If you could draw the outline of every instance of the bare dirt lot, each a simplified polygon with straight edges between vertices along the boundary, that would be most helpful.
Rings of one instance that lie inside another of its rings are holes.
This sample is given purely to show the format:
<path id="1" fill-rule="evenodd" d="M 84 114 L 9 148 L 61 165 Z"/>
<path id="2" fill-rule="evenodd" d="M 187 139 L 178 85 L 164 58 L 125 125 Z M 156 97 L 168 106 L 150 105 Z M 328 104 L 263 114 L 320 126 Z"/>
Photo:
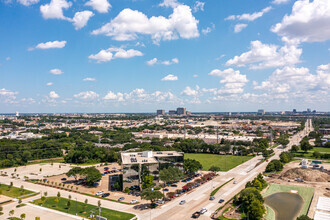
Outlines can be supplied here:
<path id="1" fill-rule="evenodd" d="M 330 177 L 330 173 L 321 171 L 317 169 L 312 169 L 311 165 L 308 169 L 300 169 L 300 164 L 299 166 L 300 161 L 294 161 L 289 163 L 284 166 L 283 170 L 280 174 L 276 174 L 271 177 L 265 178 L 269 183 L 278 184 L 293 185 L 311 187 L 315 189 L 313 198 L 308 214 L 309 217 L 313 218 L 316 207 L 317 202 L 319 197 L 322 196 L 330 197 L 330 191 L 326 189 L 329 185 Z M 304 182 L 299 182 L 295 181 L 296 178 L 300 178 L 304 179 Z M 330 164 L 322 164 L 325 168 L 330 169 Z"/>

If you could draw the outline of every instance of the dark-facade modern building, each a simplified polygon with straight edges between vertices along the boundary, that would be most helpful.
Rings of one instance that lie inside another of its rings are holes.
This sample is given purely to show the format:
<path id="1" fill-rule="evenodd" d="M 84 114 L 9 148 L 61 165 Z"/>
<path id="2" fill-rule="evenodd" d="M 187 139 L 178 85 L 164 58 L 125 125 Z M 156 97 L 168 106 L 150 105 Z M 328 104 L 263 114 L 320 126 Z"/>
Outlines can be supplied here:
<path id="1" fill-rule="evenodd" d="M 155 151 L 157 152 L 149 151 L 145 151 L 143 152 L 121 153 L 121 157 L 123 170 L 123 189 L 133 187 L 139 186 L 141 190 L 141 188 L 143 177 L 146 175 L 152 175 L 155 183 L 159 186 L 159 171 L 163 169 L 171 166 L 179 168 L 183 171 L 183 167 L 184 153 L 180 152 L 172 151 Z"/>

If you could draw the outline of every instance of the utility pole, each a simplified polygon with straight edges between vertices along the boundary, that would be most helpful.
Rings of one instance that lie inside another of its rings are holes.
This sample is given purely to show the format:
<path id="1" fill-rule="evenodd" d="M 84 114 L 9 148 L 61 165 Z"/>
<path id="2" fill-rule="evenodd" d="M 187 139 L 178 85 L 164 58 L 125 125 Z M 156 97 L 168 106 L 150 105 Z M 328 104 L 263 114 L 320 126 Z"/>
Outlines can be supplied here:
<path id="1" fill-rule="evenodd" d="M 217 126 L 217 145 L 219 142 L 219 137 L 218 128 L 218 124 Z"/>

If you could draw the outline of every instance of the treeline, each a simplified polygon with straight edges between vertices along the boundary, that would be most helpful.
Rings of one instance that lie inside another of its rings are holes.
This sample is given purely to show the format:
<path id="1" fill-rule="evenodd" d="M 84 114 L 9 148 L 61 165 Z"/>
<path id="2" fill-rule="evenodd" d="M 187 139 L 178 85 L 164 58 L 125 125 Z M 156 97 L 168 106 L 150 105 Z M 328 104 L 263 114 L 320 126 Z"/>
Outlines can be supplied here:
<path id="1" fill-rule="evenodd" d="M 246 213 L 246 215 L 250 218 L 248 219 L 253 219 L 257 220 L 262 219 L 264 214 L 265 214 L 266 210 L 263 204 L 264 200 L 260 192 L 268 185 L 261 174 L 260 174 L 252 181 L 247 183 L 245 187 L 239 194 L 239 195 L 234 197 L 234 202 L 235 206 L 239 206 L 239 211 L 242 213 Z"/>
<path id="2" fill-rule="evenodd" d="M 0 168 L 24 165 L 30 160 L 34 160 L 41 159 L 59 157 L 63 155 L 61 149 L 62 147 L 60 143 L 55 140 L 44 138 L 46 139 L 37 139 L 25 141 L 4 139 L 0 139 Z"/>
<path id="3" fill-rule="evenodd" d="M 95 147 L 95 145 L 91 143 L 88 143 L 83 145 L 74 147 L 69 150 L 67 155 L 64 158 L 65 162 L 68 163 L 73 163 L 77 164 L 88 163 L 111 162 L 117 162 L 119 157 L 118 153 L 114 150 L 101 147 Z"/>
<path id="4" fill-rule="evenodd" d="M 269 149 L 268 139 L 256 139 L 252 142 L 248 142 L 238 141 L 232 142 L 222 139 L 219 144 L 206 144 L 203 140 L 199 139 L 177 139 L 173 140 L 165 139 L 153 138 L 147 142 L 140 143 L 136 142 L 133 142 L 125 145 L 122 150 L 127 151 L 125 150 L 136 149 L 139 151 L 149 150 L 158 151 L 168 151 L 172 150 L 179 151 L 186 153 L 199 153 L 222 154 L 227 154 L 231 152 L 234 152 L 240 155 L 247 155 L 251 153 L 261 153 L 265 152 L 268 147 Z M 169 144 L 165 143 L 169 142 Z M 174 142 L 173 144 L 170 142 Z"/>
<path id="5" fill-rule="evenodd" d="M 82 131 L 72 130 L 70 134 L 62 133 L 51 133 L 40 139 L 30 139 L 25 141 L 21 140 L 0 139 L 0 168 L 24 165 L 31 160 L 44 159 L 64 156 L 63 155 L 63 150 L 68 153 L 65 157 L 65 161 L 69 163 L 83 163 L 95 161 L 96 162 L 108 162 L 117 161 L 118 156 L 115 150 L 111 150 L 97 147 L 92 143 L 98 142 L 98 136 L 88 133 L 88 131 Z"/>

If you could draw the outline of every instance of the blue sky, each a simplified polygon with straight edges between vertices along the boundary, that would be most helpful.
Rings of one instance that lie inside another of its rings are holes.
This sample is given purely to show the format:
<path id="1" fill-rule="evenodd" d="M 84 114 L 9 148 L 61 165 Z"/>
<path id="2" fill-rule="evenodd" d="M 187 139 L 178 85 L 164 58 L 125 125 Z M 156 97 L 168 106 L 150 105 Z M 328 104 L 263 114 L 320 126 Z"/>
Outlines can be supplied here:
<path id="1" fill-rule="evenodd" d="M 172 109 L 183 105 L 194 112 L 203 111 L 255 111 L 262 108 L 268 111 L 275 111 L 310 108 L 323 111 L 329 111 L 330 61 L 330 0 L 271 0 L 219 0 L 215 1 L 137 0 L 86 0 L 82 1 L 56 0 L 0 0 L 0 112 L 7 113 L 16 112 L 152 112 L 158 109 Z"/>

